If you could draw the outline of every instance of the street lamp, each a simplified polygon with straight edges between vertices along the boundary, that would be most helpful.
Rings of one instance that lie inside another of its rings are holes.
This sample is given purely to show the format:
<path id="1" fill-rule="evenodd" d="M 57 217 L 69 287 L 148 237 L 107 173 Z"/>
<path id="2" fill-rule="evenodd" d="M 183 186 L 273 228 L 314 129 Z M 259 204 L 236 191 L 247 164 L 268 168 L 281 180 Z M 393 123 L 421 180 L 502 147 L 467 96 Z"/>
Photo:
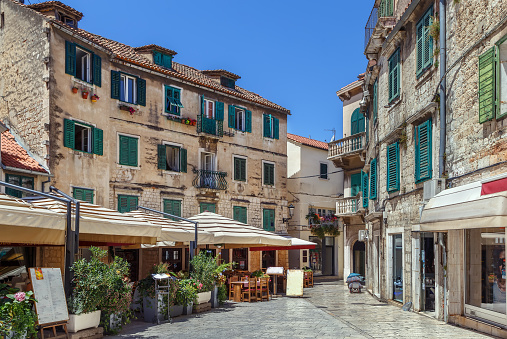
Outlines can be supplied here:
<path id="1" fill-rule="evenodd" d="M 295 207 L 291 204 L 288 206 L 289 212 L 289 218 L 283 218 L 282 221 L 284 223 L 288 223 L 288 222 L 293 216 Z"/>

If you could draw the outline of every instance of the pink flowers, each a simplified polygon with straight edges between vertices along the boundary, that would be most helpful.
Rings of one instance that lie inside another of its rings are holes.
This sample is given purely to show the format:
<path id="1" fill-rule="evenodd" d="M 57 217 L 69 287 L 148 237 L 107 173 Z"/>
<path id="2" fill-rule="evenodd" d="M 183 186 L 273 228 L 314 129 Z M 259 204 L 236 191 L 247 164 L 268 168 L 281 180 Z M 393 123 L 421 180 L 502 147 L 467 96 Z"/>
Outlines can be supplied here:
<path id="1" fill-rule="evenodd" d="M 199 289 L 202 289 L 203 285 L 202 283 L 199 283 Z"/>
<path id="2" fill-rule="evenodd" d="M 22 302 L 24 301 L 26 296 L 24 292 L 19 292 L 15 293 L 14 297 L 18 302 Z"/>

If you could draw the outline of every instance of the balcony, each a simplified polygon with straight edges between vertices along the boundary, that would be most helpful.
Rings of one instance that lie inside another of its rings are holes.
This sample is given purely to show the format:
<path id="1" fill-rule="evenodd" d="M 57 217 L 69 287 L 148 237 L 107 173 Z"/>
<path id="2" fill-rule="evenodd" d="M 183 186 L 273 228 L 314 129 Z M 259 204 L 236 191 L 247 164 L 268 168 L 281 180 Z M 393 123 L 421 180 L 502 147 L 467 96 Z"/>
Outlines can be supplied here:
<path id="1" fill-rule="evenodd" d="M 345 138 L 329 143 L 328 160 L 333 161 L 336 167 L 339 167 L 345 170 L 360 168 L 364 167 L 364 160 L 366 144 L 366 132 L 362 132 Z"/>
<path id="2" fill-rule="evenodd" d="M 394 16 L 394 0 L 382 0 L 378 7 L 374 7 L 371 12 L 365 28 L 365 55 L 378 53 L 384 40 L 395 25 L 397 20 Z"/>
<path id="3" fill-rule="evenodd" d="M 336 203 L 336 215 L 339 216 L 345 216 L 349 215 L 349 216 L 357 214 L 360 210 L 361 204 L 361 196 L 359 193 L 357 196 L 353 197 L 343 198 L 339 198 Z"/>
<path id="4" fill-rule="evenodd" d="M 214 119 L 206 118 L 206 117 L 202 115 L 198 115 L 197 124 L 197 132 L 200 133 L 206 133 L 206 134 L 215 136 L 219 137 L 223 137 L 224 132 L 223 131 L 223 121 Z"/>
<path id="5" fill-rule="evenodd" d="M 193 181 L 193 186 L 197 188 L 209 189 L 214 190 L 226 190 L 228 186 L 226 180 L 227 172 L 223 172 L 204 170 L 198 170 L 194 169 L 193 171 L 196 175 Z"/>

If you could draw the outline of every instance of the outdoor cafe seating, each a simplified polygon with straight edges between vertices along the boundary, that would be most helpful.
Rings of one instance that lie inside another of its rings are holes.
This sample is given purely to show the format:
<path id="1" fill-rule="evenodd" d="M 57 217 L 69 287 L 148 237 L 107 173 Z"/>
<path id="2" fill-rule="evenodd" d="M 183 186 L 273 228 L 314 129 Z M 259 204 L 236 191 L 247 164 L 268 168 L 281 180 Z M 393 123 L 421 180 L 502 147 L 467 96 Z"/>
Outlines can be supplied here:
<path id="1" fill-rule="evenodd" d="M 232 275 L 228 278 L 229 295 L 229 299 L 237 302 L 270 301 L 269 281 L 269 277 L 256 277 Z"/>

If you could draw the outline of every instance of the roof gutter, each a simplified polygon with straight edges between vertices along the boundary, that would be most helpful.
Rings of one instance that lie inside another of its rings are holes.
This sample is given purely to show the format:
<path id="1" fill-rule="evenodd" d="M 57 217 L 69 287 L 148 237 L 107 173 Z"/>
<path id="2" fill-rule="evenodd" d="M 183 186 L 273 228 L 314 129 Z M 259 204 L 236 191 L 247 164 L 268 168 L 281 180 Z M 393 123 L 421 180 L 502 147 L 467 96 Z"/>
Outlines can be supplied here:
<path id="1" fill-rule="evenodd" d="M 412 2 L 407 9 L 403 14 L 400 19 L 395 26 L 392 31 L 387 37 L 382 46 L 382 49 L 385 49 L 387 45 L 390 41 L 398 32 L 403 27 L 410 16 L 421 1 L 422 0 L 413 0 Z"/>
<path id="2" fill-rule="evenodd" d="M 54 175 L 53 174 L 36 171 L 23 169 L 13 167 L 9 166 L 5 166 L 4 164 L 1 164 L 2 169 L 10 171 L 22 173 L 27 174 L 37 175 L 49 177 L 54 177 Z"/>

